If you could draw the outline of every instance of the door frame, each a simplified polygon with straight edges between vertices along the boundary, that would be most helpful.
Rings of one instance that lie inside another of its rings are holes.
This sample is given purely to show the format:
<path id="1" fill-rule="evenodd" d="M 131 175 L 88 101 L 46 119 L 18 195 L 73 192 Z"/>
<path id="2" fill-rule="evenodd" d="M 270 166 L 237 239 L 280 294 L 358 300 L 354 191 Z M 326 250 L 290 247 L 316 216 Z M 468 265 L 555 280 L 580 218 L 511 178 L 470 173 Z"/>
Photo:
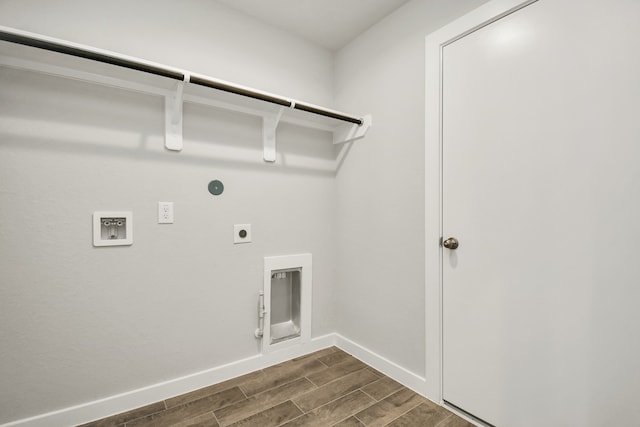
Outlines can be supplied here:
<path id="1" fill-rule="evenodd" d="M 442 273 L 443 251 L 440 243 L 443 231 L 442 226 L 442 179 L 443 175 L 442 162 L 442 61 L 444 47 L 475 31 L 539 0 L 492 0 L 426 37 L 425 52 L 425 323 L 426 342 L 425 357 L 425 394 L 432 400 L 443 404 L 443 287 Z"/>

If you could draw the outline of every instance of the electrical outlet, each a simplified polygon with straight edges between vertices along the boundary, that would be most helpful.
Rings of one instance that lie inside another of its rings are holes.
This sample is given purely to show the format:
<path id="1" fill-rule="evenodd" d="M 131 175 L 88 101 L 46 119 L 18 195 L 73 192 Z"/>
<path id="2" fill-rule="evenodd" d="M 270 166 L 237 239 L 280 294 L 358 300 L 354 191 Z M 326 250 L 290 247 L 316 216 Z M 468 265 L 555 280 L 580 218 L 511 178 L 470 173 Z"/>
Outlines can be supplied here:
<path id="1" fill-rule="evenodd" d="M 158 223 L 162 224 L 173 223 L 174 221 L 174 215 L 173 202 L 158 202 Z"/>
<path id="2" fill-rule="evenodd" d="M 251 224 L 234 224 L 234 244 L 244 243 L 248 243 L 252 241 L 251 230 Z"/>

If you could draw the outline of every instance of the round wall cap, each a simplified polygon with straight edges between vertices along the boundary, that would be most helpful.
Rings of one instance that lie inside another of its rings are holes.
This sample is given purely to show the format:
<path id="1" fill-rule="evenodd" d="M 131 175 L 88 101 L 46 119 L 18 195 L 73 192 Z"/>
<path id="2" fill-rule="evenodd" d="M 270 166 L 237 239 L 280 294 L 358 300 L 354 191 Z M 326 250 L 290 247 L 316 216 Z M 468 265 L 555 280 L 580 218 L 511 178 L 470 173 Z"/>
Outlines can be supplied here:
<path id="1" fill-rule="evenodd" d="M 214 180 L 210 182 L 208 186 L 208 190 L 212 195 L 217 196 L 223 193 L 224 189 L 224 186 L 222 182 L 218 180 Z"/>

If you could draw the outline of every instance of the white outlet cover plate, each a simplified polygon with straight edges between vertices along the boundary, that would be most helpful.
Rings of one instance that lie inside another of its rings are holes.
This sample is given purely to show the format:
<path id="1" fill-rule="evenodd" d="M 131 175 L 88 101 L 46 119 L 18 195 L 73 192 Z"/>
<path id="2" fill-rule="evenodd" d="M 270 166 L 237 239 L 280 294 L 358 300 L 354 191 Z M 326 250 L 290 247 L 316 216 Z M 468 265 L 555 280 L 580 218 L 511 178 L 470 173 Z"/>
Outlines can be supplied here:
<path id="1" fill-rule="evenodd" d="M 158 202 L 158 224 L 172 224 L 174 221 L 174 206 L 173 202 Z"/>
<path id="2" fill-rule="evenodd" d="M 234 244 L 249 243 L 252 241 L 251 224 L 234 224 Z M 240 237 L 241 230 L 245 230 L 247 233 L 244 238 Z"/>

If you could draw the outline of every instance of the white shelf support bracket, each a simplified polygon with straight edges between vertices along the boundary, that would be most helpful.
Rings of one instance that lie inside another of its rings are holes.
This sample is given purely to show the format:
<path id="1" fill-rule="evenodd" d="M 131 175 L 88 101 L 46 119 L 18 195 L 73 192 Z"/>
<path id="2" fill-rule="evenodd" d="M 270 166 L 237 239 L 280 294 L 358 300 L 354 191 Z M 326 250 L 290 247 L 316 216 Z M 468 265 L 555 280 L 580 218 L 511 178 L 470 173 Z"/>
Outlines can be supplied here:
<path id="1" fill-rule="evenodd" d="M 183 103 L 184 81 L 179 81 L 177 84 L 175 92 L 171 94 L 165 95 L 165 148 L 174 151 L 181 151 L 183 147 Z M 188 81 L 186 77 L 185 81 Z"/>
<path id="2" fill-rule="evenodd" d="M 274 114 L 263 116 L 263 158 L 265 162 L 270 162 L 272 163 L 276 161 L 276 130 L 285 107 L 280 107 Z"/>
<path id="3" fill-rule="evenodd" d="M 345 124 L 341 125 L 334 130 L 333 135 L 333 143 L 336 144 L 350 142 L 364 137 L 372 124 L 372 115 L 367 115 L 362 117 L 363 123 L 362 125 L 352 124 Z"/>

